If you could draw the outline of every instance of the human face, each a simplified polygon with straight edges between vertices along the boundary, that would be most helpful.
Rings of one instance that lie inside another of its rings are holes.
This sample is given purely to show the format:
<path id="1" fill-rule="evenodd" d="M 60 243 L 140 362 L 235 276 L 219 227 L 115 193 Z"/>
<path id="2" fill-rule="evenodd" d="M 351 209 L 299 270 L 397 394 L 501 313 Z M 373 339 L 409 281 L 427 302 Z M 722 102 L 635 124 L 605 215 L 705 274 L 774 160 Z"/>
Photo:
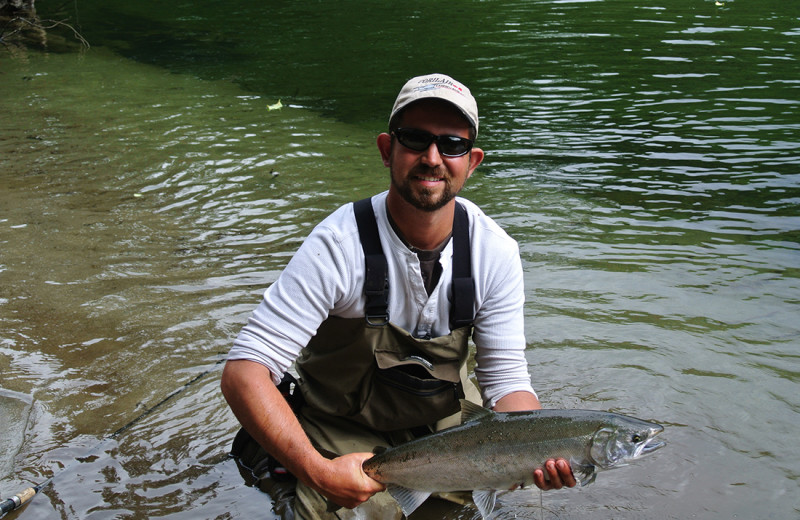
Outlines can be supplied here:
<path id="1" fill-rule="evenodd" d="M 397 196 L 416 209 L 428 212 L 439 210 L 449 204 L 462 189 L 466 181 L 483 158 L 483 151 L 474 147 L 468 153 L 457 157 L 442 156 L 434 142 L 424 151 L 416 151 L 402 145 L 392 135 L 382 133 L 377 142 L 385 164 L 389 167 L 391 176 L 390 196 Z M 457 109 L 446 103 L 434 101 L 420 101 L 407 108 L 403 113 L 399 126 L 403 128 L 411 128 L 425 131 L 435 135 L 450 135 L 469 138 L 469 125 Z"/>

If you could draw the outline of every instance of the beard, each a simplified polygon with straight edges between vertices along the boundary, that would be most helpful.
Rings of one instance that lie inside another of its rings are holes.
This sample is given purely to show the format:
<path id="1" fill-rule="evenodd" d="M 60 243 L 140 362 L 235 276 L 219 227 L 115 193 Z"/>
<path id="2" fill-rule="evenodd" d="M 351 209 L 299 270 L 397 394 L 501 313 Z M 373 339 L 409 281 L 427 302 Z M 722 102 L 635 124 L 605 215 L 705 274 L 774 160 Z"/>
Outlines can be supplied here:
<path id="1" fill-rule="evenodd" d="M 451 177 L 445 168 L 434 168 L 416 167 L 410 171 L 405 178 L 399 179 L 392 171 L 391 182 L 403 199 L 412 206 L 417 209 L 428 212 L 433 212 L 443 207 L 453 200 L 460 190 L 454 188 Z M 412 180 L 416 177 L 436 177 L 442 179 L 445 189 L 432 189 L 416 185 Z"/>

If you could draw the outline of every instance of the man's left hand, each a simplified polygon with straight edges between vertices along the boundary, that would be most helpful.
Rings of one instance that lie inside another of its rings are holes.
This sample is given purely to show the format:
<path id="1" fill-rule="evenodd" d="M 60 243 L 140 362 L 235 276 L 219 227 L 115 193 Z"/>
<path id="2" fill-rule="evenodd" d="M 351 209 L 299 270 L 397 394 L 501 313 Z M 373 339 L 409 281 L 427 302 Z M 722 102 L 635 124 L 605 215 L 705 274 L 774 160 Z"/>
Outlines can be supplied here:
<path id="1" fill-rule="evenodd" d="M 562 458 L 556 459 L 548 459 L 544 464 L 543 468 L 539 468 L 534 471 L 534 484 L 542 490 L 560 489 L 563 487 L 574 487 L 577 483 L 569 464 L 566 460 Z"/>

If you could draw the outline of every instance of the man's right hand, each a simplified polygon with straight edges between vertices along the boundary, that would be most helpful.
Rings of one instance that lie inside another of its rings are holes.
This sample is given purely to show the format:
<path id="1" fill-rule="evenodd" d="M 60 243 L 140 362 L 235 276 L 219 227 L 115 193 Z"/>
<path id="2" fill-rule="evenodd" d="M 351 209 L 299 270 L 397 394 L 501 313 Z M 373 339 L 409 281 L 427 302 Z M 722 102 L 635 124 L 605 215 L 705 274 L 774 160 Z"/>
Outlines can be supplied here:
<path id="1" fill-rule="evenodd" d="M 296 477 L 336 504 L 344 507 L 353 508 L 367 500 L 375 493 L 383 490 L 384 486 L 366 475 L 362 469 L 362 462 L 371 457 L 371 453 L 354 453 L 331 459 L 324 458 L 313 446 L 298 421 L 293 411 L 276 387 L 269 369 L 255 361 L 227 361 L 221 380 L 222 391 L 232 410 L 242 425 L 267 452 L 272 454 Z"/>
<path id="2" fill-rule="evenodd" d="M 374 455 L 366 452 L 348 454 L 332 459 L 327 459 L 322 468 L 310 475 L 312 487 L 335 504 L 343 507 L 352 509 L 369 499 L 372 495 L 385 489 L 384 485 L 374 480 L 365 474 L 362 468 L 362 463 Z"/>

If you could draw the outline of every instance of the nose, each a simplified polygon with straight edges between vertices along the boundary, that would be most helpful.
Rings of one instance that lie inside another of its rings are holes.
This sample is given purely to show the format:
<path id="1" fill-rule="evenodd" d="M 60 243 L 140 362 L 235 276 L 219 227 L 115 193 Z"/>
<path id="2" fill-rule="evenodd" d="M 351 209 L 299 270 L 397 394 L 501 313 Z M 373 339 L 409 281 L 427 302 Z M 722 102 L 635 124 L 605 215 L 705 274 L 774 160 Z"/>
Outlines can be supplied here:
<path id="1" fill-rule="evenodd" d="M 422 154 L 422 162 L 430 167 L 436 167 L 442 164 L 442 157 L 438 149 L 436 142 L 434 140 L 430 145 Z"/>

